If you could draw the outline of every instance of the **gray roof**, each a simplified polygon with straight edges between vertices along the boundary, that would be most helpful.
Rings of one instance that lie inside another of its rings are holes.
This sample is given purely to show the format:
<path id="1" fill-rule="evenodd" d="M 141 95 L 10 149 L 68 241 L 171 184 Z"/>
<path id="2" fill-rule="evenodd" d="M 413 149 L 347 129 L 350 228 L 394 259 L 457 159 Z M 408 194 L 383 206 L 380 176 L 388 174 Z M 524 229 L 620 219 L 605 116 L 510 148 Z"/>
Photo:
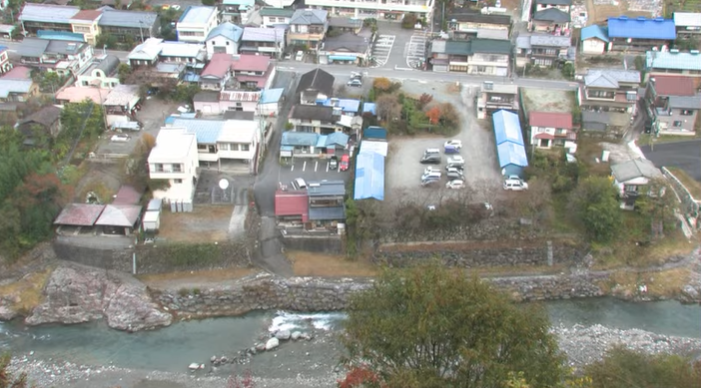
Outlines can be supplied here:
<path id="1" fill-rule="evenodd" d="M 344 17 L 331 17 L 327 20 L 329 21 L 329 26 L 332 27 L 359 28 L 363 26 L 363 20 L 359 19 Z"/>
<path id="2" fill-rule="evenodd" d="M 236 42 L 240 41 L 243 33 L 243 29 L 229 22 L 223 23 L 218 25 L 218 26 L 211 30 L 207 37 L 207 41 L 211 39 L 218 36 L 222 36 L 232 41 Z"/>
<path id="3" fill-rule="evenodd" d="M 125 27 L 132 28 L 150 28 L 155 24 L 158 17 L 157 13 L 150 12 L 122 11 L 107 8 L 104 11 L 101 18 L 98 22 L 99 26 Z"/>
<path id="4" fill-rule="evenodd" d="M 571 6 L 573 2 L 571 1 L 573 0 L 537 0 L 535 4 L 544 5 L 548 5 L 567 6 Z"/>
<path id="5" fill-rule="evenodd" d="M 40 124 L 46 127 L 49 127 L 59 120 L 61 115 L 62 110 L 56 106 L 50 105 L 44 107 L 38 111 L 32 114 L 19 122 L 20 126 L 29 123 L 35 123 Z"/>
<path id="6" fill-rule="evenodd" d="M 69 55 L 78 53 L 84 49 L 86 45 L 85 43 L 69 41 L 54 40 L 50 40 L 48 45 L 45 51 L 46 53 L 57 54 Z"/>
<path id="7" fill-rule="evenodd" d="M 597 123 L 607 125 L 610 123 L 610 118 L 607 112 L 602 112 L 582 111 L 582 123 Z"/>
<path id="8" fill-rule="evenodd" d="M 471 13 L 462 13 L 452 14 L 447 17 L 447 20 L 451 22 L 466 23 L 471 23 L 488 24 L 508 26 L 511 25 L 511 17 L 508 15 L 484 14 L 477 12 L 473 12 Z"/>
<path id="9" fill-rule="evenodd" d="M 546 34 L 534 34 L 530 36 L 530 45 L 533 46 L 563 47 L 571 47 L 571 38 L 567 36 L 558 36 Z"/>
<path id="10" fill-rule="evenodd" d="M 46 50 L 51 40 L 40 39 L 38 38 L 28 37 L 24 38 L 21 44 L 18 48 L 18 55 L 21 57 L 41 57 Z"/>
<path id="11" fill-rule="evenodd" d="M 307 90 L 316 90 L 321 92 L 327 96 L 332 96 L 335 77 L 327 72 L 318 68 L 314 70 L 304 74 L 300 78 L 297 89 L 297 94 Z"/>
<path id="12" fill-rule="evenodd" d="M 535 12 L 533 16 L 533 20 L 540 21 L 548 21 L 558 23 L 566 23 L 570 21 L 570 14 L 559 9 L 555 8 L 547 8 L 547 9 Z"/>
<path id="13" fill-rule="evenodd" d="M 662 177 L 662 173 L 656 168 L 652 162 L 646 159 L 634 159 L 611 166 L 612 174 L 618 182 L 623 182 L 642 177 L 652 179 Z"/>
<path id="14" fill-rule="evenodd" d="M 217 11 L 216 7 L 204 6 L 189 6 L 184 12 L 177 23 L 198 24 L 206 24 L 214 13 L 218 12 Z"/>
<path id="15" fill-rule="evenodd" d="M 100 70 L 104 72 L 108 76 L 114 74 L 117 70 L 120 64 L 120 60 L 117 56 L 108 54 L 97 62 L 93 64 L 95 67 L 91 66 L 89 71 L 92 72 L 92 70 Z"/>
<path id="16" fill-rule="evenodd" d="M 345 182 L 341 180 L 323 180 L 325 181 L 315 182 L 310 181 L 306 183 L 308 183 L 307 190 L 309 197 L 324 196 L 345 196 Z"/>
<path id="17" fill-rule="evenodd" d="M 223 118 L 226 120 L 232 120 L 251 121 L 255 119 L 255 112 L 239 111 L 228 110 L 224 113 Z"/>
<path id="18" fill-rule="evenodd" d="M 361 53 L 367 52 L 369 45 L 368 39 L 354 34 L 350 32 L 347 32 L 335 37 L 326 37 L 324 41 L 323 50 L 326 51 L 333 51 L 342 50 L 350 52 Z"/>
<path id="19" fill-rule="evenodd" d="M 290 114 L 290 118 L 296 119 L 309 120 L 318 120 L 322 122 L 333 122 L 333 107 L 328 106 L 308 105 L 296 105 L 292 108 L 292 112 Z"/>
<path id="20" fill-rule="evenodd" d="M 70 19 L 80 11 L 80 7 L 61 5 L 37 4 L 27 2 L 19 15 L 19 21 L 31 21 L 53 23 L 60 23 L 69 24 Z"/>
<path id="21" fill-rule="evenodd" d="M 218 102 L 219 100 L 219 93 L 215 91 L 202 91 L 194 95 L 193 100 L 195 102 Z"/>
<path id="22" fill-rule="evenodd" d="M 669 96 L 669 106 L 673 108 L 682 109 L 688 109 L 697 110 L 701 109 L 701 95 L 698 94 L 694 96 Z"/>
<path id="23" fill-rule="evenodd" d="M 323 10 L 311 9 L 299 9 L 301 10 L 296 10 L 290 20 L 289 24 L 302 25 L 321 25 L 325 24 L 327 20 L 328 12 Z"/>
<path id="24" fill-rule="evenodd" d="M 27 80 L 15 80 L 1 79 L 0 77 L 0 98 L 7 98 L 11 93 L 24 94 L 28 93 L 31 89 L 33 82 L 31 79 Z"/>
<path id="25" fill-rule="evenodd" d="M 613 88 L 618 88 L 620 82 L 629 83 L 640 83 L 641 79 L 640 72 L 635 70 L 617 69 L 589 69 L 584 78 L 585 86 L 590 87 Z"/>
<path id="26" fill-rule="evenodd" d="M 343 206 L 338 206 L 336 207 L 310 207 L 308 210 L 309 220 L 316 221 L 345 220 L 345 210 Z"/>
<path id="27" fill-rule="evenodd" d="M 241 40 L 245 42 L 282 42 L 285 36 L 285 32 L 282 28 L 244 27 L 243 34 Z"/>
<path id="28" fill-rule="evenodd" d="M 259 12 L 260 16 L 264 17 L 265 16 L 286 17 L 290 17 L 294 14 L 295 10 L 287 8 L 279 8 L 267 7 L 263 7 Z"/>

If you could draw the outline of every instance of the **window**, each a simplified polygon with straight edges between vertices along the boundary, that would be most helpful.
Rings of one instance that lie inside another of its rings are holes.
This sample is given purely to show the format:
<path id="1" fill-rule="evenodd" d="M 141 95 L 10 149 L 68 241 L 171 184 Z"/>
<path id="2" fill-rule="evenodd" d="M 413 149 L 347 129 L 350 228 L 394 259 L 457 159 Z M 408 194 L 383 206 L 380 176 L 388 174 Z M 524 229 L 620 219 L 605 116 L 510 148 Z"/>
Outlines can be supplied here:
<path id="1" fill-rule="evenodd" d="M 219 146 L 219 150 L 222 151 L 229 151 L 229 143 L 220 143 Z"/>
<path id="2" fill-rule="evenodd" d="M 178 172 L 178 173 L 182 172 L 182 165 L 180 164 L 173 164 L 172 167 L 172 171 L 174 172 Z"/>
<path id="3" fill-rule="evenodd" d="M 677 127 L 678 128 L 682 126 L 682 121 L 674 121 L 673 123 L 673 127 Z"/>
<path id="4" fill-rule="evenodd" d="M 689 116 L 693 115 L 693 112 L 695 111 L 689 110 L 682 110 L 681 113 L 681 115 L 685 116 Z"/>
<path id="5" fill-rule="evenodd" d="M 250 147 L 250 145 L 248 144 L 239 144 L 239 147 L 240 151 L 249 151 Z"/>
<path id="6" fill-rule="evenodd" d="M 155 172 L 164 172 L 164 168 L 163 164 L 157 163 L 154 165 Z"/>
<path id="7" fill-rule="evenodd" d="M 226 46 L 229 46 L 230 44 L 230 42 L 228 41 L 226 41 Z"/>
<path id="8" fill-rule="evenodd" d="M 182 184 L 183 180 L 181 179 L 174 179 L 173 182 L 175 184 Z"/>

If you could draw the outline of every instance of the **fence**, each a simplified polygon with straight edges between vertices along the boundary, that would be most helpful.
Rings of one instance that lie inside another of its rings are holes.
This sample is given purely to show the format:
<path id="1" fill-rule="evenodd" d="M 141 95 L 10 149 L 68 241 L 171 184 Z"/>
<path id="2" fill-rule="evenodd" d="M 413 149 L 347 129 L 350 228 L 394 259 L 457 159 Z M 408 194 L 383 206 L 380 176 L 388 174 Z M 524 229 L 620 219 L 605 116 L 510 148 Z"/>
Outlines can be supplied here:
<path id="1" fill-rule="evenodd" d="M 671 183 L 673 188 L 681 200 L 683 213 L 689 218 L 697 219 L 699 215 L 700 204 L 678 178 L 666 168 L 662 167 L 661 169 L 664 175 L 668 178 Z"/>

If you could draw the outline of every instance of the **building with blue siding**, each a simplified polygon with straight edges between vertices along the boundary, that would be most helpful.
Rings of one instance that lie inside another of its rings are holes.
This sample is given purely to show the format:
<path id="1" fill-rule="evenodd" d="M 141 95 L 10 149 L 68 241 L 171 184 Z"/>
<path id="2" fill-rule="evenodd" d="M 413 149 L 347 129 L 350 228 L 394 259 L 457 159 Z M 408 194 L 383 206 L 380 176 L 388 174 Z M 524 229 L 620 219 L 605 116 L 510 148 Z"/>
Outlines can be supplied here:
<path id="1" fill-rule="evenodd" d="M 502 175 L 507 176 L 512 175 L 516 175 L 522 178 L 524 170 L 528 165 L 528 161 L 525 149 L 525 145 L 518 115 L 512 112 L 501 110 L 493 113 L 493 123 L 498 160 Z"/>

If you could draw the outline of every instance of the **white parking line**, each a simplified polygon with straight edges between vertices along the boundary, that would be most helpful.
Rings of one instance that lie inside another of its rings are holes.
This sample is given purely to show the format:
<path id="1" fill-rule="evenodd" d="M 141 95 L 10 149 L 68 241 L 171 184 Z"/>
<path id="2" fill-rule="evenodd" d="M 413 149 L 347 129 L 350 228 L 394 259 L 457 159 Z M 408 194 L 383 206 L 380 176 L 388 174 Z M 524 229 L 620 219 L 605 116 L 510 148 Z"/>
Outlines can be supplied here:
<path id="1" fill-rule="evenodd" d="M 314 172 L 316 172 L 318 167 L 318 161 L 315 161 Z"/>
<path id="2" fill-rule="evenodd" d="M 329 170 L 329 164 L 331 163 L 327 162 L 326 167 L 326 172 L 330 171 Z"/>
<path id="3" fill-rule="evenodd" d="M 303 173 L 306 169 L 306 167 L 307 161 L 304 161 L 302 169 Z"/>
<path id="4" fill-rule="evenodd" d="M 294 171 L 295 166 L 294 163 L 291 165 L 291 170 L 289 171 Z"/>

